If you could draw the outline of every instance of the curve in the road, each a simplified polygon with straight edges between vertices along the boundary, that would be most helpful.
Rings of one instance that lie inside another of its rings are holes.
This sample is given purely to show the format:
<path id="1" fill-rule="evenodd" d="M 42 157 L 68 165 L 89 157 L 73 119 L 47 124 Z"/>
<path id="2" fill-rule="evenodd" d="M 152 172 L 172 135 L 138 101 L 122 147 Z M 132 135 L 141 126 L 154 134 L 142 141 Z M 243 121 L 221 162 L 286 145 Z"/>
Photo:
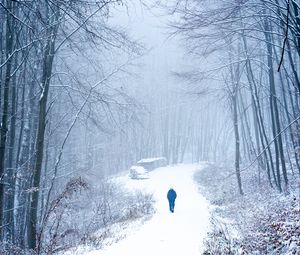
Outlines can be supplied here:
<path id="1" fill-rule="evenodd" d="M 129 235 L 124 239 L 116 243 L 101 250 L 93 251 L 86 254 L 91 255 L 154 255 L 158 254 L 171 255 L 193 255 L 200 254 L 203 250 L 203 240 L 207 233 L 209 226 L 209 214 L 208 203 L 198 191 L 197 186 L 193 179 L 194 172 L 201 169 L 202 165 L 176 165 L 178 166 L 165 167 L 154 170 L 150 175 L 150 179 L 137 181 L 126 178 L 125 185 L 130 189 L 140 189 L 147 192 L 152 192 L 156 201 L 156 212 L 153 217 L 137 230 Z M 175 207 L 175 213 L 173 214 L 168 211 L 168 204 L 166 196 L 168 190 L 171 186 L 175 189 L 178 195 Z"/>

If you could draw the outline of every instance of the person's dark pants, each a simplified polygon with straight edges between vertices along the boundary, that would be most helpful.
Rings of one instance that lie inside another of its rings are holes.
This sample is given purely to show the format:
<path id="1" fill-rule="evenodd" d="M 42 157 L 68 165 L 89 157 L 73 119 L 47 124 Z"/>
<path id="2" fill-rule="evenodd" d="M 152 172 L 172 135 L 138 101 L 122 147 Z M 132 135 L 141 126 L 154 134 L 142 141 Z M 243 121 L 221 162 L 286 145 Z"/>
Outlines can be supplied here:
<path id="1" fill-rule="evenodd" d="M 169 200 L 169 206 L 170 212 L 174 213 L 175 201 L 173 201 Z"/>

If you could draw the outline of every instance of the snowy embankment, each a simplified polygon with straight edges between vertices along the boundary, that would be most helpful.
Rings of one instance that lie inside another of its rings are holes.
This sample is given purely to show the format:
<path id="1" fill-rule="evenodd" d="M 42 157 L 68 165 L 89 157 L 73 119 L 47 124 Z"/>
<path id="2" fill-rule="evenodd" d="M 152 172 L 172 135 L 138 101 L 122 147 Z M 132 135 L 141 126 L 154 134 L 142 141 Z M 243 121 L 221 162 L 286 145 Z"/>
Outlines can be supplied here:
<path id="1" fill-rule="evenodd" d="M 150 178 L 142 180 L 132 180 L 127 177 L 120 177 L 115 181 L 123 183 L 130 191 L 141 190 L 145 192 L 153 193 L 154 197 L 156 201 L 155 206 L 156 212 L 151 219 L 138 227 L 126 231 L 126 237 L 118 242 L 104 247 L 100 250 L 86 251 L 87 252 L 80 251 L 80 254 L 93 255 L 114 255 L 129 254 L 133 255 L 138 254 L 150 255 L 157 254 L 180 254 L 199 255 L 203 250 L 203 241 L 207 233 L 209 226 L 209 213 L 207 201 L 204 198 L 198 191 L 197 185 L 193 179 L 194 173 L 203 167 L 203 165 L 179 165 L 170 167 L 163 167 L 150 172 Z M 175 213 L 173 214 L 168 211 L 168 204 L 166 196 L 167 192 L 170 187 L 174 188 L 178 194 L 175 205 Z"/>
<path id="2" fill-rule="evenodd" d="M 244 196 L 238 195 L 236 179 L 227 177 L 232 173 L 232 169 L 211 164 L 207 164 L 207 166 L 195 175 L 195 179 L 199 184 L 200 189 L 203 195 L 210 201 L 211 207 L 211 227 L 205 242 L 206 254 L 232 254 L 236 255 L 247 254 L 265 254 L 296 255 L 300 254 L 300 214 L 299 179 L 295 176 L 290 179 L 289 189 L 289 193 L 281 194 L 275 189 L 270 187 L 267 176 L 261 174 L 261 183 L 259 184 L 254 171 L 243 172 L 243 182 Z"/>

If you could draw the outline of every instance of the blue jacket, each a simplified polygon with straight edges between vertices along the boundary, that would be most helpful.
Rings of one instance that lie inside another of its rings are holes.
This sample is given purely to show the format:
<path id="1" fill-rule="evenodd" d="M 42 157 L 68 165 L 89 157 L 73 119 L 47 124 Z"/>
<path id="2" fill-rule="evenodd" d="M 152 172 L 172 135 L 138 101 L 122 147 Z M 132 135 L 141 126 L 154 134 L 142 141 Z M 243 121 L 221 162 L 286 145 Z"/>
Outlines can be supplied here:
<path id="1" fill-rule="evenodd" d="M 177 195 L 174 189 L 170 189 L 167 194 L 167 197 L 169 201 L 175 201 L 175 200 L 177 196 Z"/>

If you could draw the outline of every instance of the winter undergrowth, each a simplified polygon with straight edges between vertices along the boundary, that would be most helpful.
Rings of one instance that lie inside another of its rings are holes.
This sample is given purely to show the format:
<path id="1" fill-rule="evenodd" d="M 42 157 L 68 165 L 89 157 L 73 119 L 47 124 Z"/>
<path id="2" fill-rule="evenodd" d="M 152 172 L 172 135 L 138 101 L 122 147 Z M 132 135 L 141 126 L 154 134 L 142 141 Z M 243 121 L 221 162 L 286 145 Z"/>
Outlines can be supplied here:
<path id="1" fill-rule="evenodd" d="M 39 232 L 39 251 L 28 250 L 20 249 L 12 245 L 8 247 L 0 246 L 0 254 L 10 255 L 12 254 L 16 255 L 63 254 L 74 254 L 73 250 L 80 246 L 85 247 L 98 249 L 110 242 L 113 243 L 126 236 L 116 234 L 119 232 L 125 233 L 116 229 L 126 229 L 131 222 L 145 220 L 150 217 L 154 212 L 154 200 L 152 195 L 140 192 L 130 193 L 125 188 L 110 181 L 104 180 L 93 186 L 81 178 L 76 178 L 69 181 L 62 190 L 53 197 L 43 218 L 43 222 L 42 227 Z"/>
<path id="2" fill-rule="evenodd" d="M 206 249 L 204 255 L 224 255 L 251 254 L 255 255 L 268 254 L 289 255 L 300 254 L 300 197 L 299 176 L 294 175 L 290 178 L 289 189 L 283 193 L 279 193 L 276 189 L 271 187 L 267 180 L 266 176 L 262 175 L 259 183 L 257 175 L 253 174 L 254 169 L 242 173 L 244 194 L 243 196 L 239 195 L 235 178 L 227 168 L 209 164 L 206 168 L 198 172 L 195 176 L 195 180 L 198 182 L 200 191 L 211 202 L 211 229 L 205 241 Z"/>

